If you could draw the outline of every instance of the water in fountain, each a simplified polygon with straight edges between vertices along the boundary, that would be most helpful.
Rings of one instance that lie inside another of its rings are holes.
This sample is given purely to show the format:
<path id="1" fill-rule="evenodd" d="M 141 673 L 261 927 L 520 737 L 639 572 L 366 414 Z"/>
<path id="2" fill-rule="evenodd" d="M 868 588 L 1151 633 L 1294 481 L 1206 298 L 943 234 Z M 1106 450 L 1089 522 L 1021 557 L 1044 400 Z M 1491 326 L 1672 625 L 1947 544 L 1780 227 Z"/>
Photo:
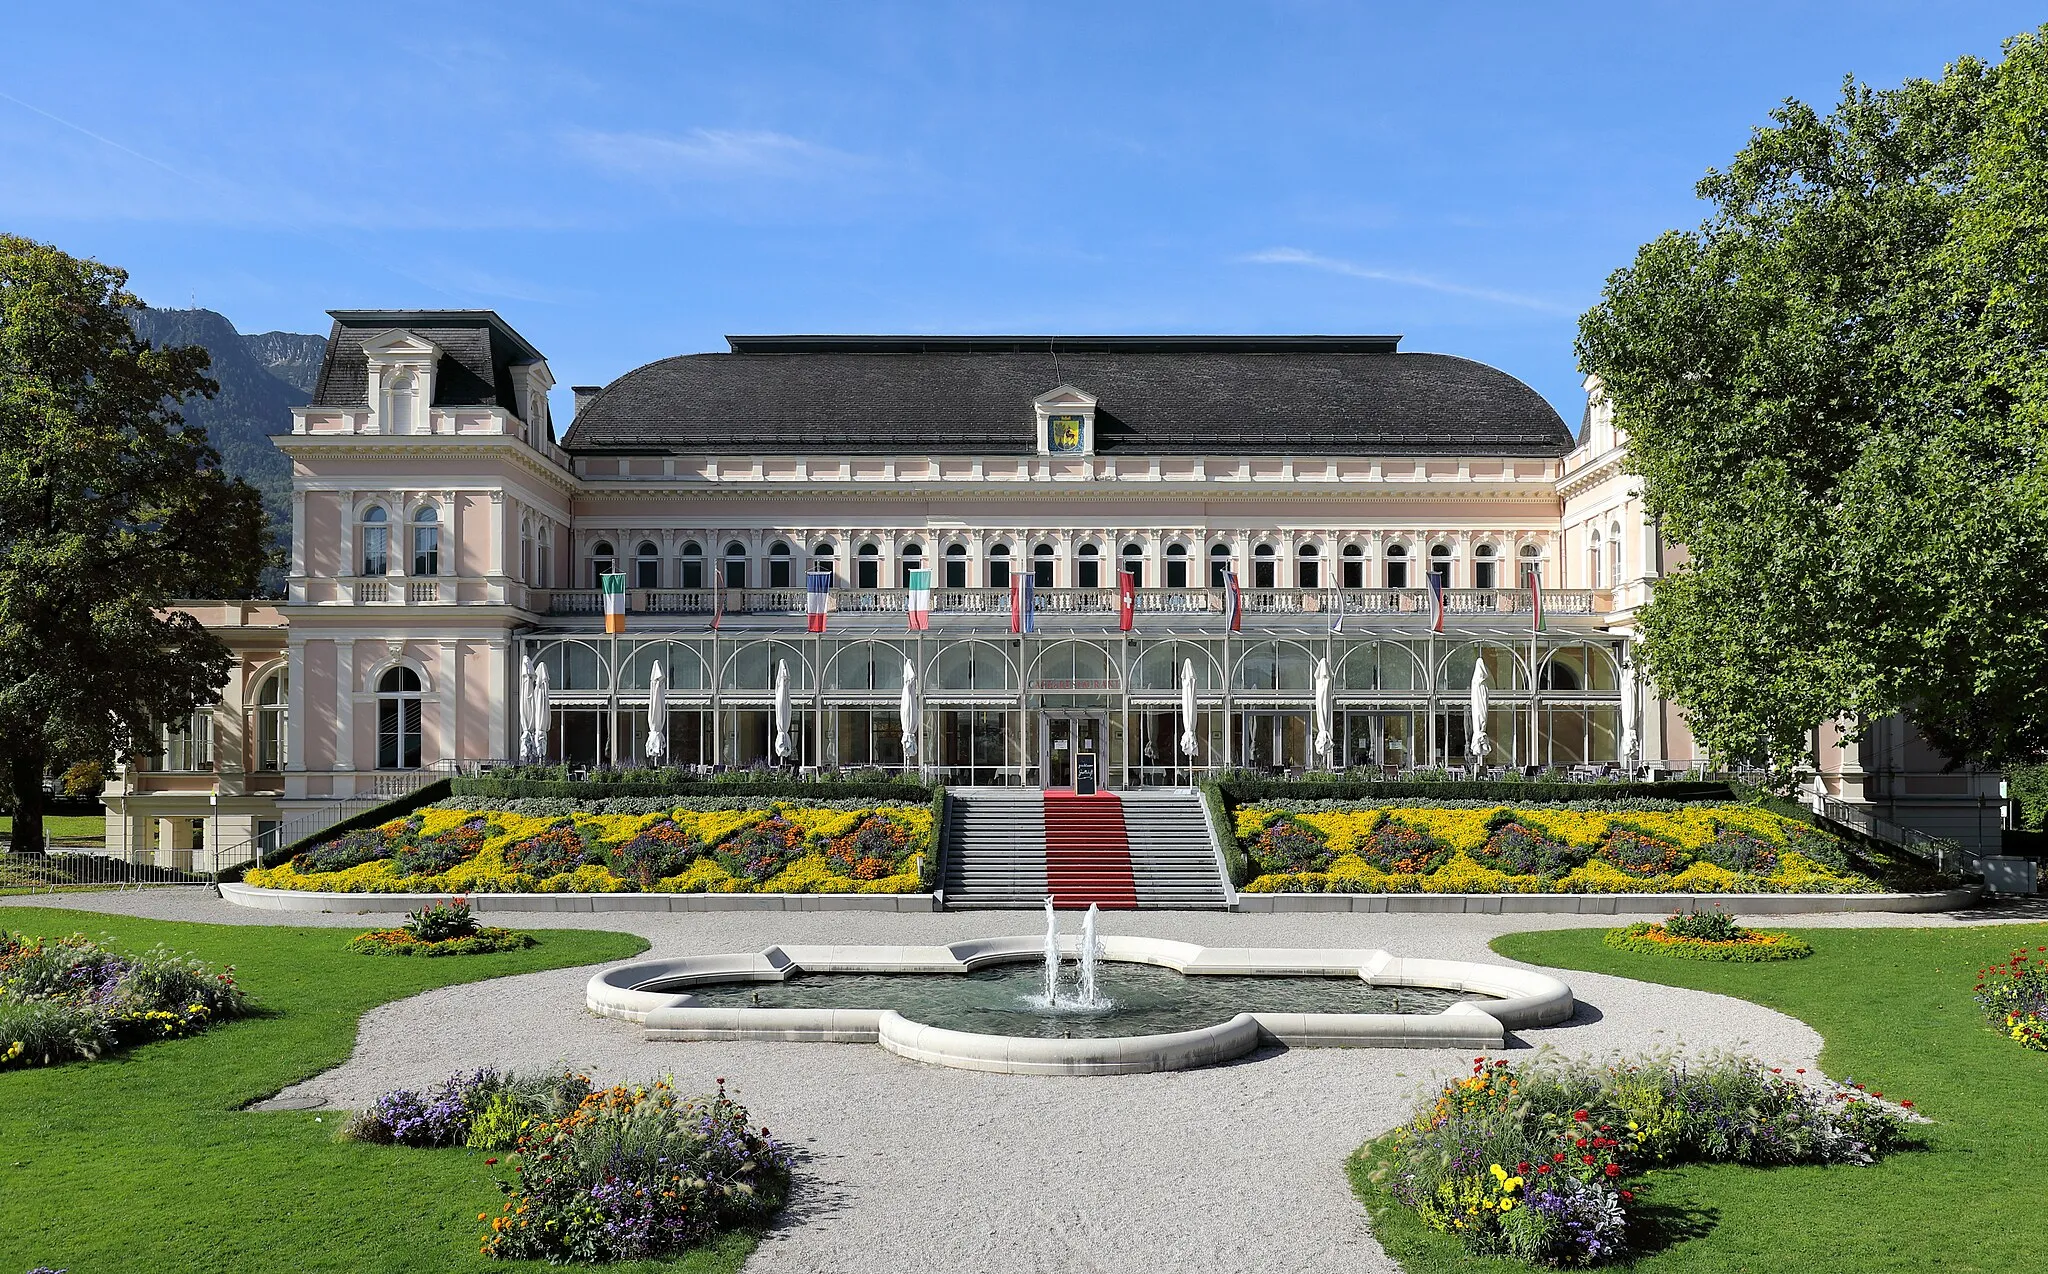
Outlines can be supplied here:
<path id="1" fill-rule="evenodd" d="M 1059 930 L 1054 897 L 1048 895 L 1045 901 L 1045 909 L 1047 926 L 1044 944 L 1045 990 L 1045 1000 L 1049 1007 L 1059 1003 L 1059 973 L 1061 958 Z"/>
<path id="2" fill-rule="evenodd" d="M 1091 903 L 1085 916 L 1079 955 L 1079 969 L 1080 977 L 1077 1002 L 1080 1007 L 1092 1009 L 1103 1006 L 1097 987 L 1097 967 L 1101 952 L 1097 929 L 1099 911 L 1096 904 Z"/>

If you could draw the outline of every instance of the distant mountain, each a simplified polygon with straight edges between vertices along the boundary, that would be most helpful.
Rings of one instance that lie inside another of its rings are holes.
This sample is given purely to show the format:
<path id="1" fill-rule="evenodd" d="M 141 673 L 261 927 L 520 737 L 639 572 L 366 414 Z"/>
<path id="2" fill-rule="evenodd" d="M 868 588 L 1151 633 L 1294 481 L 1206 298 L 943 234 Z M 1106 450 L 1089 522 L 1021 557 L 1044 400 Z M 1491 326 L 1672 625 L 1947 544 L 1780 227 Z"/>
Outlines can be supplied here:
<path id="1" fill-rule="evenodd" d="M 247 480 L 262 493 L 275 544 L 288 546 L 290 534 L 291 468 L 288 458 L 269 441 L 270 436 L 291 431 L 291 409 L 309 401 L 327 341 L 322 336 L 280 332 L 242 336 L 224 316 L 207 309 L 152 309 L 133 311 L 130 317 L 136 333 L 156 346 L 199 345 L 207 349 L 212 359 L 209 375 L 219 383 L 220 391 L 212 400 L 193 399 L 182 406 L 186 421 L 203 426 L 228 471 Z M 282 593 L 282 571 L 270 570 L 264 573 L 264 592 Z"/>

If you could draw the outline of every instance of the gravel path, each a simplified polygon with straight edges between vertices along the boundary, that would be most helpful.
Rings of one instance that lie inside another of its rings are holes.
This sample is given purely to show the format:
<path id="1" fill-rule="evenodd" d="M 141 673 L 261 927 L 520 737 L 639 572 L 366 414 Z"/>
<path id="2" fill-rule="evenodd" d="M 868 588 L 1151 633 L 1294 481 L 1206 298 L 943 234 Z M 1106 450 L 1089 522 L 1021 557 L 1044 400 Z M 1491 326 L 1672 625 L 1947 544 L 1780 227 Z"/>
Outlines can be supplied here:
<path id="1" fill-rule="evenodd" d="M 1270 1050 L 1228 1066 L 1160 1075 L 1071 1079 L 989 1075 L 907 1063 L 873 1046 L 754 1043 L 647 1044 L 633 1027 L 582 1010 L 583 969 L 534 974 L 425 993 L 366 1014 L 350 1061 L 284 1094 L 352 1109 L 390 1087 L 427 1085 L 460 1068 L 572 1065 L 605 1082 L 674 1073 L 683 1089 L 706 1088 L 721 1075 L 754 1115 L 801 1150 L 800 1187 L 786 1218 L 748 1264 L 748 1272 L 918 1271 L 1395 1271 L 1372 1238 L 1340 1166 L 1351 1149 L 1398 1121 L 1420 1092 L 1470 1065 L 1470 1055 L 1438 1050 Z M 1801 1022 L 1739 1000 L 1573 971 L 1580 1011 L 1571 1023 L 1522 1033 L 1521 1044 L 1583 1055 L 1740 1047 L 1776 1065 L 1812 1067 L 1822 1040 Z M 1105 929 L 1220 945 L 1383 947 L 1398 954 L 1497 960 L 1485 943 L 1504 931 L 1607 923 L 1584 917 L 1119 913 L 1105 917 Z M 638 932 L 654 943 L 653 956 L 755 949 L 777 942 L 922 943 L 1036 930 L 1036 913 L 897 915 L 854 913 L 493 916 L 517 927 L 587 927 Z M 362 918 L 257 912 L 223 903 L 202 889 L 66 896 L 57 904 L 167 919 L 363 927 Z M 1964 916 L 1783 917 L 1773 925 L 1942 925 L 2042 918 L 2030 908 Z"/>

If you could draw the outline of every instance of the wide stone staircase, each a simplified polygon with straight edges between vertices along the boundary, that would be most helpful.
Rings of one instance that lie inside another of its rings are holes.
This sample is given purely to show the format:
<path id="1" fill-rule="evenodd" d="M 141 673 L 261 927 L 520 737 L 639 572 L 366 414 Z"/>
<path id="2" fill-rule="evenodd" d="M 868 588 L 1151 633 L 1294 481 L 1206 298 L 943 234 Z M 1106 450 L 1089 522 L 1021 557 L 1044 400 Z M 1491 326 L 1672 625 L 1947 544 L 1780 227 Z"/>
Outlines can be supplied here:
<path id="1" fill-rule="evenodd" d="M 1128 791 L 1083 797 L 1034 789 L 970 788 L 950 792 L 943 886 L 948 908 L 1018 908 L 1042 906 L 1049 892 L 1060 908 L 1079 908 L 1094 903 L 1106 909 L 1221 909 L 1230 899 L 1209 834 L 1207 816 L 1198 793 L 1168 791 Z"/>

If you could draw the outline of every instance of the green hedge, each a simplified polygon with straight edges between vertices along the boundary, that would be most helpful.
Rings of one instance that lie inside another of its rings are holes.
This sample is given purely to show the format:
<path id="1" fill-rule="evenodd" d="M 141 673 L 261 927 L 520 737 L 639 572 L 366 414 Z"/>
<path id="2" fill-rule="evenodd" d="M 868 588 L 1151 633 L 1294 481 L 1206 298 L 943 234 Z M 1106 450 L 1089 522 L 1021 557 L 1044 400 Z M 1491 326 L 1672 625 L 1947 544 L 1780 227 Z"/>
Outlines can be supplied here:
<path id="1" fill-rule="evenodd" d="M 1229 776 L 1216 783 L 1227 813 L 1244 804 L 1273 799 L 1318 800 L 1389 800 L 1411 798 L 1466 799 L 1522 804 L 1549 804 L 1573 801 L 1609 801 L 1627 798 L 1648 798 L 1687 802 L 1735 801 L 1735 794 L 1726 782 L 1665 781 L 1659 782 L 1573 782 L 1542 780 L 1461 780 L 1455 779 L 1378 781 L 1340 776 L 1325 778 L 1277 779 Z"/>
<path id="2" fill-rule="evenodd" d="M 1242 887 L 1250 877 L 1248 858 L 1236 835 L 1230 805 L 1226 800 L 1218 784 L 1212 781 L 1203 783 L 1200 788 L 1206 813 L 1221 848 L 1225 866 L 1233 887 Z"/>
<path id="3" fill-rule="evenodd" d="M 2017 824 L 2021 830 L 2040 832 L 2048 829 L 2048 766 L 2019 766 L 2006 771 L 2008 791 L 2016 806 Z"/>
<path id="4" fill-rule="evenodd" d="M 936 784 L 932 789 L 931 808 L 933 819 L 931 846 L 923 858 L 921 873 L 921 886 L 928 891 L 936 890 L 941 877 L 940 873 L 943 857 L 948 849 L 946 831 L 947 797 L 945 787 Z"/>
<path id="5" fill-rule="evenodd" d="M 935 789 L 923 784 L 896 780 L 805 780 L 762 776 L 738 780 L 655 780 L 643 782 L 503 778 L 493 775 L 453 778 L 452 796 L 494 799 L 561 799 L 595 801 L 616 797 L 737 798 L 894 800 L 921 803 L 932 799 Z"/>

